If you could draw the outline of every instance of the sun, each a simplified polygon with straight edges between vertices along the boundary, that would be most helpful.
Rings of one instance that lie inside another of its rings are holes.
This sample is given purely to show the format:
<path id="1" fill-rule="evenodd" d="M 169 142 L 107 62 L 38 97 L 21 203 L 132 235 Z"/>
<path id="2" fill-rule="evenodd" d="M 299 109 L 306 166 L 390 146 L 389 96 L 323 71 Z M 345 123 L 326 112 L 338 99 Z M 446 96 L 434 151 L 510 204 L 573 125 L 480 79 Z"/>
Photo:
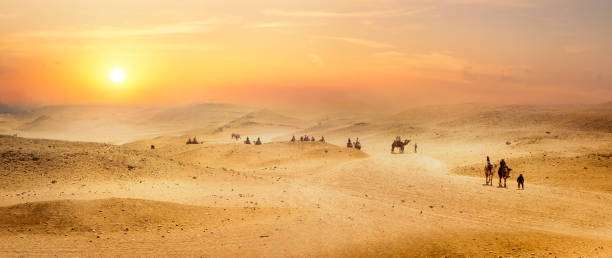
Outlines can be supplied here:
<path id="1" fill-rule="evenodd" d="M 124 81 L 126 77 L 126 74 L 123 69 L 119 68 L 113 68 L 109 73 L 109 79 L 114 83 L 119 83 Z"/>

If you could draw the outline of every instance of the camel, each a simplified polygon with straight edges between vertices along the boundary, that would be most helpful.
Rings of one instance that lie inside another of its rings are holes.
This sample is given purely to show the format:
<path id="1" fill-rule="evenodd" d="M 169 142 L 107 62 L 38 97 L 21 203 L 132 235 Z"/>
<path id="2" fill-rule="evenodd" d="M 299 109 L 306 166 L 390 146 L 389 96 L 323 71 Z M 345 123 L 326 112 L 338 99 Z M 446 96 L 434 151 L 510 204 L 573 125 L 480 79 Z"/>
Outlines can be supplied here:
<path id="1" fill-rule="evenodd" d="M 349 137 L 347 144 L 347 148 L 353 148 L 353 145 Z"/>
<path id="2" fill-rule="evenodd" d="M 513 169 L 506 167 L 508 166 L 503 166 L 498 170 L 499 182 L 499 187 L 502 187 L 502 177 L 504 181 L 503 186 L 505 188 L 507 188 L 506 181 L 510 176 L 510 171 Z"/>
<path id="3" fill-rule="evenodd" d="M 232 139 L 235 139 L 237 141 L 241 139 L 241 138 L 240 134 L 234 133 L 231 134 Z"/>
<path id="4" fill-rule="evenodd" d="M 496 164 L 490 166 L 489 165 L 485 165 L 484 171 L 485 173 L 486 181 L 486 185 L 492 185 L 493 175 L 494 177 L 494 172 L 498 165 Z"/>
<path id="5" fill-rule="evenodd" d="M 404 151 L 404 146 L 409 144 L 410 140 L 407 140 L 407 139 L 402 142 L 400 141 L 394 141 L 392 144 L 391 154 L 392 153 L 394 153 L 394 149 L 397 148 L 401 149 L 400 150 L 400 153 L 403 153 Z"/>

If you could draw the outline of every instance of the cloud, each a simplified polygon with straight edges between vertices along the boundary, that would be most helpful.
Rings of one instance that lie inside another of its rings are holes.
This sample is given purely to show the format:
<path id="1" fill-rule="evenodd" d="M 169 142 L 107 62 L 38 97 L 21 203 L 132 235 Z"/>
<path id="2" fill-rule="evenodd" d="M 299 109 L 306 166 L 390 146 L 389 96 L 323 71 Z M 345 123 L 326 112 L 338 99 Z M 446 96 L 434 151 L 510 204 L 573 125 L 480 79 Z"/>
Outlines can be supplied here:
<path id="1" fill-rule="evenodd" d="M 562 47 L 562 49 L 563 51 L 569 54 L 580 54 L 588 51 L 589 49 L 588 47 L 581 45 L 566 45 Z"/>
<path id="2" fill-rule="evenodd" d="M 444 3 L 454 4 L 473 5 L 485 5 L 501 7 L 516 8 L 528 8 L 535 7 L 538 1 L 524 0 L 443 0 Z"/>
<path id="3" fill-rule="evenodd" d="M 247 27 L 254 28 L 277 28 L 290 27 L 291 25 L 290 23 L 282 22 L 269 22 L 265 23 L 255 23 L 247 25 Z"/>
<path id="4" fill-rule="evenodd" d="M 194 33 L 205 32 L 209 31 L 213 25 L 238 23 L 236 18 L 226 18 L 180 22 L 156 25 L 152 26 L 136 28 L 122 28 L 110 27 L 90 29 L 63 29 L 36 31 L 23 33 L 17 35 L 18 37 L 31 38 L 56 39 L 59 38 L 109 38 L 135 36 L 148 36 L 174 34 Z"/>
<path id="5" fill-rule="evenodd" d="M 323 61 L 320 56 L 314 53 L 308 53 L 307 55 L 310 61 L 314 64 L 320 67 L 322 67 L 326 66 L 324 62 Z"/>
<path id="6" fill-rule="evenodd" d="M 407 54 L 395 51 L 385 51 L 371 55 L 378 62 L 378 66 L 387 70 L 400 71 L 404 74 L 413 78 L 419 78 L 437 81 L 444 81 L 456 83 L 470 83 L 475 81 L 488 82 L 495 82 L 514 83 L 523 80 L 527 74 L 528 67 L 505 66 L 489 64 L 484 64 L 456 56 L 449 52 L 436 52 L 413 54 Z"/>
<path id="7" fill-rule="evenodd" d="M 274 10 L 264 10 L 262 13 L 266 15 L 282 16 L 299 17 L 317 17 L 340 18 L 372 18 L 391 17 L 406 16 L 416 14 L 424 11 L 429 8 L 419 8 L 421 9 L 407 10 L 388 10 L 368 11 L 346 12 L 339 12 L 317 11 L 296 11 Z"/>
<path id="8" fill-rule="evenodd" d="M 373 54 L 372 56 L 376 58 L 395 58 L 407 56 L 403 53 L 398 51 L 384 51 L 386 52 L 381 52 Z"/>
<path id="9" fill-rule="evenodd" d="M 347 37 L 339 37 L 323 36 L 325 37 L 320 37 L 322 38 L 332 40 L 340 41 L 348 43 L 359 46 L 367 47 L 372 48 L 392 48 L 393 46 L 389 44 L 374 41 L 363 39 Z"/>

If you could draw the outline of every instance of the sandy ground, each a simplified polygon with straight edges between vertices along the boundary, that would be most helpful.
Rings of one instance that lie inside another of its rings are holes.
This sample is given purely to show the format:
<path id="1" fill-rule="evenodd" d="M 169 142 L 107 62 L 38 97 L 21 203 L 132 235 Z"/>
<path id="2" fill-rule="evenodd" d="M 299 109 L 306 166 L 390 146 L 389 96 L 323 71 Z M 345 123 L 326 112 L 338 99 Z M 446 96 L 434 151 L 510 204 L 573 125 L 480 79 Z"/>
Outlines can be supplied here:
<path id="1" fill-rule="evenodd" d="M 58 140 L 0 136 L 0 257 L 31 256 L 189 256 L 193 257 L 240 256 L 320 256 L 549 257 L 612 257 L 612 251 L 612 105 L 542 107 L 518 106 L 506 107 L 469 104 L 443 107 L 423 107 L 388 113 L 336 109 L 326 113 L 255 109 L 220 105 L 187 107 L 165 110 L 141 108 L 128 114 L 140 118 L 137 122 L 126 118 L 124 124 L 109 142 L 122 142 L 126 144 L 80 142 L 85 138 L 97 142 L 99 129 L 90 134 L 81 131 L 72 139 L 66 126 L 56 125 L 69 111 L 43 109 L 47 118 L 39 119 L 41 114 L 3 115 L 0 125 L 4 133 Z M 493 186 L 484 185 L 484 161 L 487 154 L 496 162 L 503 157 L 514 170 L 506 188 L 497 187 L 497 175 Z M 390 154 L 390 144 L 396 134 L 412 140 L 403 154 Z M 310 142 L 290 143 L 289 138 L 303 134 L 326 136 L 328 143 Z M 247 145 L 229 138 L 232 132 L 264 140 L 263 146 Z M 79 116 L 81 127 L 93 117 L 113 117 L 99 107 Z M 347 137 L 359 137 L 363 145 L 362 151 L 344 147 Z M 155 134 L 132 131 L 136 123 L 157 125 Z M 201 111 L 212 118 L 199 117 L 196 124 L 177 116 L 183 112 L 196 117 Z M 526 177 L 526 190 L 515 189 L 518 172 Z M 204 144 L 185 145 L 188 136 L 197 136 Z M 114 118 L 113 123 L 120 123 L 124 118 Z"/>

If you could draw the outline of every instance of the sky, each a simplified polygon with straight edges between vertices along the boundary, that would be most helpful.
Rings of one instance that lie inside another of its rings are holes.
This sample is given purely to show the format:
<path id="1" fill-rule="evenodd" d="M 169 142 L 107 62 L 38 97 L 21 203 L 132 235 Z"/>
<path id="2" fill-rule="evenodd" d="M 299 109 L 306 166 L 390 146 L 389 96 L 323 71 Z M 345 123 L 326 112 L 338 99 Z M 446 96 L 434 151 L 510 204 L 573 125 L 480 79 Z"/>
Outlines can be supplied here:
<path id="1" fill-rule="evenodd" d="M 214 101 L 242 104 L 273 104 L 280 105 L 311 104 L 348 101 L 399 105 L 480 102 L 512 104 L 601 103 L 612 99 L 612 1 L 544 0 L 539 1 L 467 0 L 303 0 L 236 0 L 232 1 L 180 0 L 169 1 L 129 0 L 84 1 L 80 0 L 0 0 L 0 103 L 23 105 L 38 105 L 104 103 L 173 104 Z M 122 70 L 127 78 L 117 84 L 108 78 L 113 68 Z"/>

